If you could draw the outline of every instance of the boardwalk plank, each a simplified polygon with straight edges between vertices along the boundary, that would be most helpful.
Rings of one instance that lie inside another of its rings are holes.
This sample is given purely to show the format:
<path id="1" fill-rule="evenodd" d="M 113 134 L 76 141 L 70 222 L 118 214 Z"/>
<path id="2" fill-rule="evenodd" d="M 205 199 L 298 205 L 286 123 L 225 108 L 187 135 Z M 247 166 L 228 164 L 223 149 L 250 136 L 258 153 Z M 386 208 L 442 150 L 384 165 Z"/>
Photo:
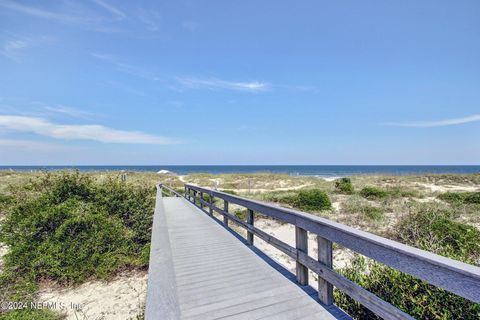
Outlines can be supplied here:
<path id="1" fill-rule="evenodd" d="M 170 257 L 173 270 L 169 273 L 174 278 L 176 303 L 180 312 L 176 316 L 168 319 L 254 319 L 268 317 L 274 319 L 288 319 L 314 315 L 313 319 L 317 319 L 317 315 L 322 315 L 321 319 L 335 319 L 312 295 L 312 289 L 302 288 L 292 281 L 295 277 L 289 273 L 280 273 L 275 267 L 260 257 L 254 249 L 248 247 L 219 223 L 184 199 L 167 197 L 162 199 L 168 233 Z"/>

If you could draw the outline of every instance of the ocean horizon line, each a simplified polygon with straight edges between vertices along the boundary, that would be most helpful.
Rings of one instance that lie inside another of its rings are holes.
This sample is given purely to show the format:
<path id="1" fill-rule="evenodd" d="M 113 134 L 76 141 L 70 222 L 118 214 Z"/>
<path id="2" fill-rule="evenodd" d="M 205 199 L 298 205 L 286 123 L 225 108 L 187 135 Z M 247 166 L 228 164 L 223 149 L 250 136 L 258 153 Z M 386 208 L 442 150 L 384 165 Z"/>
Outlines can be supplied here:
<path id="1" fill-rule="evenodd" d="M 0 165 L 0 171 L 20 171 L 24 172 L 33 171 L 44 171 L 77 170 L 84 172 L 107 171 L 156 172 L 163 170 L 180 175 L 185 175 L 197 173 L 220 174 L 242 174 L 265 173 L 287 174 L 293 176 L 341 177 L 359 175 L 404 175 L 427 174 L 473 174 L 480 173 L 480 165 L 18 165 L 12 166 L 4 165 Z"/>

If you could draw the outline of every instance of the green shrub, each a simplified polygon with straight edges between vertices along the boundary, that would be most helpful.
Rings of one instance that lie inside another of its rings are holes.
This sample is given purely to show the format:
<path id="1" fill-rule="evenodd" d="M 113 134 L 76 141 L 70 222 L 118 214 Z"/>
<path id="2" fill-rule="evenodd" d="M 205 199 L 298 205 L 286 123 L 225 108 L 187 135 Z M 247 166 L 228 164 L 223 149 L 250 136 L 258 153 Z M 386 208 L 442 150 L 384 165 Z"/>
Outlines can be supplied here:
<path id="1" fill-rule="evenodd" d="M 7 205 L 13 202 L 13 197 L 8 195 L 0 194 L 0 206 L 3 205 Z"/>
<path id="2" fill-rule="evenodd" d="M 364 207 L 360 207 L 360 210 L 365 217 L 371 220 L 375 221 L 379 221 L 384 219 L 384 213 L 380 208 L 371 206 L 362 206 Z"/>
<path id="3" fill-rule="evenodd" d="M 444 201 L 455 204 L 455 203 L 472 204 L 480 204 L 480 192 L 447 192 L 439 195 L 438 198 Z"/>
<path id="4" fill-rule="evenodd" d="M 65 318 L 63 316 L 52 311 L 47 309 L 37 309 L 27 308 L 25 309 L 14 310 L 3 314 L 0 312 L 0 320 L 60 320 Z"/>
<path id="5" fill-rule="evenodd" d="M 341 269 L 340 273 L 376 295 L 414 317 L 418 319 L 478 319 L 480 316 L 480 304 L 476 304 L 444 290 L 435 287 L 425 282 L 376 262 L 370 261 L 367 262 L 363 257 L 357 257 L 348 268 Z M 355 319 L 381 319 L 346 295 L 335 289 L 335 303 Z"/>
<path id="6" fill-rule="evenodd" d="M 364 187 L 360 192 L 360 195 L 363 196 L 363 197 L 371 200 L 387 198 L 388 194 L 385 190 L 376 187 L 368 186 L 368 187 Z"/>
<path id="7" fill-rule="evenodd" d="M 151 233 L 151 228 L 153 221 L 153 210 L 155 202 L 154 193 L 155 195 L 155 188 L 140 187 L 138 186 L 134 187 L 117 180 L 109 180 L 95 186 L 95 191 L 94 200 L 97 205 L 104 208 L 109 215 L 119 217 L 127 228 L 133 233 L 132 240 L 136 245 L 138 250 L 141 250 L 144 245 L 150 243 Z"/>
<path id="8" fill-rule="evenodd" d="M 14 267 L 18 271 L 32 274 L 36 280 L 44 278 L 65 282 L 80 282 L 92 276 L 101 277 L 106 277 L 121 265 L 127 263 L 125 258 L 129 249 L 129 239 L 127 235 L 127 230 L 117 218 L 108 216 L 106 212 L 92 205 L 73 198 L 57 205 L 46 204 L 44 198 L 16 207 L 2 227 L 3 241 L 10 246 L 10 251 L 6 257 L 6 264 Z"/>
<path id="9" fill-rule="evenodd" d="M 451 203 L 459 203 L 463 202 L 465 198 L 464 193 L 452 192 L 447 192 L 439 195 L 438 198 L 444 201 Z"/>
<path id="10" fill-rule="evenodd" d="M 466 196 L 464 201 L 465 203 L 474 204 L 480 204 L 480 192 L 474 192 L 470 193 Z"/>
<path id="11" fill-rule="evenodd" d="M 395 227 L 397 240 L 416 247 L 470 263 L 475 264 L 480 258 L 480 231 L 473 226 L 455 221 L 452 212 L 445 209 L 430 205 L 417 205 L 410 208 L 409 214 L 399 221 Z"/>
<path id="12" fill-rule="evenodd" d="M 29 279 L 26 284 L 43 279 L 49 279 L 64 283 L 78 283 L 90 278 L 106 278 L 122 267 L 148 265 L 148 256 L 153 212 L 155 189 L 133 186 L 123 182 L 108 180 L 99 184 L 78 173 L 69 173 L 49 174 L 39 181 L 33 182 L 22 188 L 25 197 L 10 208 L 0 230 L 0 240 L 11 247 L 5 258 L 3 284 L 9 279 Z M 12 269 L 16 277 L 12 278 Z"/>
<path id="13" fill-rule="evenodd" d="M 340 193 L 347 194 L 353 194 L 354 192 L 354 188 L 350 178 L 348 178 L 344 177 L 344 178 L 337 179 L 335 182 L 335 190 Z"/>
<path id="14" fill-rule="evenodd" d="M 236 210 L 234 213 L 235 216 L 240 219 L 244 221 L 246 221 L 247 214 L 247 210 L 245 209 L 239 209 L 241 210 Z"/>
<path id="15" fill-rule="evenodd" d="M 273 202 L 285 204 L 292 206 L 294 206 L 296 200 L 298 196 L 298 191 L 279 191 L 275 192 L 269 192 L 262 194 L 262 200 L 270 202 Z"/>
<path id="16" fill-rule="evenodd" d="M 416 190 L 408 189 L 400 187 L 388 187 L 386 191 L 388 196 L 393 197 L 391 198 L 411 197 L 419 197 L 419 195 L 417 191 Z"/>
<path id="17" fill-rule="evenodd" d="M 304 210 L 322 210 L 331 209 L 332 205 L 330 200 L 327 194 L 323 191 L 316 189 L 312 189 L 310 190 L 303 190 L 299 192 L 294 202 L 296 207 Z"/>

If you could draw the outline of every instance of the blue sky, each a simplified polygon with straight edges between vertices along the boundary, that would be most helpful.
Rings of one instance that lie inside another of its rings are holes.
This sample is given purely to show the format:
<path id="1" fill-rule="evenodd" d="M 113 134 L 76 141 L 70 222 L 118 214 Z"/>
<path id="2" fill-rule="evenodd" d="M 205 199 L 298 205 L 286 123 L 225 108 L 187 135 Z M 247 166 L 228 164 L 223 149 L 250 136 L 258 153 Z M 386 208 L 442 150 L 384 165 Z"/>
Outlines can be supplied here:
<path id="1" fill-rule="evenodd" d="M 129 1 L 95 0 L 16 1 L 0 0 L 0 165 L 23 164 L 479 164 L 480 157 L 480 1 L 283 1 Z"/>

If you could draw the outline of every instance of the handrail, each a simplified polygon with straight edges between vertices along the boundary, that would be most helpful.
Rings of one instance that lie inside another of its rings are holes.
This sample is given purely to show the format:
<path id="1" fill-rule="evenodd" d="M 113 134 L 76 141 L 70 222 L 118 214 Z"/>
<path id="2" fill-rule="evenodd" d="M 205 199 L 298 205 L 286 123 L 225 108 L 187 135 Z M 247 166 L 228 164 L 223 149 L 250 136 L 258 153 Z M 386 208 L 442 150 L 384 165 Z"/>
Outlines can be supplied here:
<path id="1" fill-rule="evenodd" d="M 327 304 L 332 302 L 331 286 L 333 285 L 380 316 L 386 318 L 403 319 L 412 317 L 403 312 L 334 271 L 331 265 L 331 243 L 334 242 L 368 257 L 470 300 L 476 303 L 480 303 L 480 268 L 409 246 L 366 232 L 362 231 L 310 214 L 261 202 L 190 184 L 185 184 L 185 197 L 194 203 L 199 202 L 203 211 L 203 206 L 208 207 L 210 216 L 214 211 L 223 215 L 227 224 L 230 219 L 247 230 L 247 240 L 250 235 L 252 244 L 254 234 L 296 260 L 297 264 L 297 278 L 301 283 L 305 281 L 305 272 L 308 272 L 307 268 L 317 273 L 320 279 L 325 282 L 319 290 L 320 299 Z M 270 217 L 295 225 L 297 237 L 297 244 L 295 248 L 256 228 L 253 221 L 253 212 L 257 212 Z M 309 256 L 306 247 L 306 231 L 316 234 L 319 240 L 319 256 L 318 261 Z M 228 212 L 228 203 L 236 204 L 247 208 L 249 213 L 246 222 Z M 218 198 L 224 200 L 225 205 L 223 210 L 213 205 L 213 198 Z M 210 202 L 202 199 L 202 194 L 208 194 Z M 196 193 L 201 193 L 199 198 Z"/>
<path id="2" fill-rule="evenodd" d="M 159 185 L 158 183 L 158 188 L 161 190 L 162 194 L 165 193 L 168 195 L 170 195 L 172 194 L 176 197 L 183 197 L 185 196 L 181 194 L 176 191 L 170 187 L 167 186 L 161 183 Z M 169 193 L 171 194 L 168 194 Z"/>

